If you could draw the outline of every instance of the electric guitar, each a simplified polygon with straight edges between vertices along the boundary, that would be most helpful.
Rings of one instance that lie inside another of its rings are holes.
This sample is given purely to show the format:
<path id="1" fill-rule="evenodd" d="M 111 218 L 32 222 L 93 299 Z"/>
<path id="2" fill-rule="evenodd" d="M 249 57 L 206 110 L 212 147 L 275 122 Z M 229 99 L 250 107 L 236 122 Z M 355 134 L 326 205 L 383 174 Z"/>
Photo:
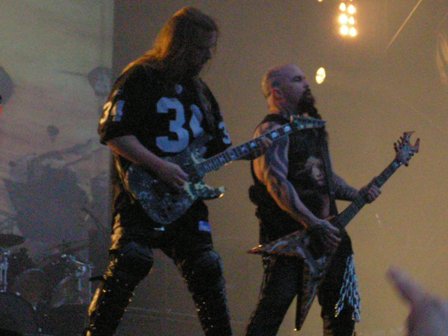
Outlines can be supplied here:
<path id="1" fill-rule="evenodd" d="M 320 242 L 310 235 L 308 231 L 303 230 L 299 230 L 264 245 L 259 245 L 249 250 L 248 253 L 255 254 L 291 256 L 301 258 L 305 263 L 307 267 L 306 281 L 304 281 L 303 295 L 300 310 L 300 320 L 296 322 L 296 328 L 300 329 L 304 321 L 313 301 L 320 283 L 323 279 L 327 269 L 331 260 L 331 253 L 325 251 Z M 395 173 L 397 169 L 403 165 L 408 166 L 410 160 L 414 154 L 419 152 L 419 139 L 411 146 L 410 139 L 413 132 L 404 132 L 402 137 L 394 144 L 396 155 L 393 161 L 380 174 L 370 182 L 380 187 Z M 337 216 L 329 221 L 340 229 L 344 229 L 348 224 L 364 206 L 368 202 L 363 194 L 357 196 L 355 200 Z"/>
<path id="2" fill-rule="evenodd" d="M 290 122 L 238 146 L 230 148 L 212 157 L 204 159 L 205 144 L 210 140 L 208 136 L 200 137 L 184 150 L 175 156 L 164 158 L 168 161 L 178 164 L 189 176 L 189 180 L 181 190 L 176 190 L 154 177 L 152 173 L 136 165 L 131 165 L 122 178 L 126 189 L 140 204 L 150 218 L 157 223 L 162 225 L 159 229 L 163 231 L 164 227 L 182 216 L 197 199 L 213 199 L 221 197 L 224 192 L 224 187 L 214 188 L 207 185 L 201 180 L 205 174 L 218 169 L 228 163 L 250 155 L 260 150 L 262 141 L 266 138 L 274 142 L 294 132 L 307 129 L 324 127 L 325 121 L 313 118 L 295 117 Z"/>

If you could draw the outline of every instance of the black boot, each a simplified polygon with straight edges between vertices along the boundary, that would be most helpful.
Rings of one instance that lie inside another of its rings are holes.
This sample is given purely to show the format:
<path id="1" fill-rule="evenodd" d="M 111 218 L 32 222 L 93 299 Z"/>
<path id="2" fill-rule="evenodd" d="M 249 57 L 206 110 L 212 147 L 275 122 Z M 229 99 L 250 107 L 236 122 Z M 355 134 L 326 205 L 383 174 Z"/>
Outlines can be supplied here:
<path id="1" fill-rule="evenodd" d="M 132 284 L 132 282 L 128 279 L 125 281 L 118 278 L 111 277 L 101 282 L 96 291 L 89 308 L 89 325 L 85 332 L 84 336 L 110 336 L 114 334 L 131 299 L 136 283 Z"/>
<path id="2" fill-rule="evenodd" d="M 214 250 L 206 250 L 199 251 L 195 254 L 191 254 L 177 262 L 178 267 L 179 267 L 193 297 L 200 322 L 203 330 L 206 336 L 231 336 L 232 334 L 229 313 L 227 305 L 225 286 L 225 282 L 223 276 L 222 263 L 220 257 Z"/>
<path id="3" fill-rule="evenodd" d="M 229 312 L 227 307 L 227 303 L 225 290 L 222 286 L 219 290 L 214 289 L 210 291 L 193 294 L 193 297 L 200 322 L 204 331 L 206 336 L 228 336 L 232 335 Z"/>
<path id="4" fill-rule="evenodd" d="M 102 281 L 96 291 L 89 308 L 89 324 L 85 332 L 85 336 L 109 336 L 113 335 L 119 324 L 133 294 L 133 292 L 138 283 L 148 274 L 153 264 L 152 251 L 147 247 L 134 242 L 130 242 L 118 250 L 111 254 L 111 259 Z"/>

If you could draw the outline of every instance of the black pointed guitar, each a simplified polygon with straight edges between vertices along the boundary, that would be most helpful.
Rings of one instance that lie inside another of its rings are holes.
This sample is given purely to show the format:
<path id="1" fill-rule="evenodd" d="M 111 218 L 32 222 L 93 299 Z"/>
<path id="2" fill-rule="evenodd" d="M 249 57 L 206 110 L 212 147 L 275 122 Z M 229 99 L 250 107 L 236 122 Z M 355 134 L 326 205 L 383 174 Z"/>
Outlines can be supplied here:
<path id="1" fill-rule="evenodd" d="M 205 143 L 210 139 L 206 137 L 199 138 L 183 151 L 174 156 L 165 158 L 166 160 L 177 164 L 189 175 L 190 181 L 184 185 L 183 190 L 175 191 L 167 185 L 156 178 L 148 171 L 136 165 L 131 165 L 124 175 L 123 180 L 125 187 L 140 204 L 151 219 L 163 226 L 168 225 L 183 215 L 197 199 L 214 199 L 222 196 L 224 192 L 224 187 L 213 188 L 205 184 L 202 180 L 206 173 L 217 170 L 226 164 L 239 159 L 249 156 L 259 150 L 263 139 L 267 138 L 274 142 L 294 132 L 307 129 L 324 127 L 325 121 L 313 118 L 295 117 L 290 122 L 238 146 L 230 148 L 212 157 L 206 159 L 202 158 Z"/>
<path id="2" fill-rule="evenodd" d="M 322 248 L 319 242 L 312 238 L 308 231 L 299 230 L 264 245 L 258 245 L 247 252 L 252 254 L 279 255 L 297 257 L 305 261 L 308 271 L 307 278 L 304 284 L 304 292 L 300 309 L 300 321 L 296 321 L 296 328 L 299 329 L 304 321 L 316 294 L 318 286 L 323 279 L 331 259 L 331 253 L 322 253 Z M 402 137 L 394 144 L 396 155 L 393 161 L 376 177 L 370 182 L 379 187 L 383 186 L 388 179 L 403 165 L 408 166 L 409 162 L 413 155 L 419 151 L 419 139 L 417 139 L 414 145 L 411 145 L 410 138 L 413 132 L 404 132 Z M 349 223 L 367 203 L 365 195 L 359 195 L 353 202 L 338 215 L 334 218 L 330 220 L 332 224 L 343 230 Z"/>

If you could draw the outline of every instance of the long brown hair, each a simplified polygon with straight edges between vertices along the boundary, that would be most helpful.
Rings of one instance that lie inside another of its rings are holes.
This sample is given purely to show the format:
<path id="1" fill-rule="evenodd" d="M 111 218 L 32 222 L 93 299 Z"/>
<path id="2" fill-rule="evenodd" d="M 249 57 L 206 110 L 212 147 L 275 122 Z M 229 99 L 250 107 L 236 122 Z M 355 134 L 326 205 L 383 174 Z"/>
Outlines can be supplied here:
<path id="1" fill-rule="evenodd" d="M 216 23 L 213 19 L 196 8 L 188 6 L 177 11 L 165 24 L 160 31 L 155 40 L 152 48 L 139 58 L 132 62 L 125 68 L 123 72 L 136 65 L 145 64 L 163 73 L 165 79 L 169 81 L 175 81 L 181 78 L 187 69 L 187 58 L 192 47 L 194 47 L 194 39 L 198 32 L 214 32 L 218 33 L 218 27 Z"/>

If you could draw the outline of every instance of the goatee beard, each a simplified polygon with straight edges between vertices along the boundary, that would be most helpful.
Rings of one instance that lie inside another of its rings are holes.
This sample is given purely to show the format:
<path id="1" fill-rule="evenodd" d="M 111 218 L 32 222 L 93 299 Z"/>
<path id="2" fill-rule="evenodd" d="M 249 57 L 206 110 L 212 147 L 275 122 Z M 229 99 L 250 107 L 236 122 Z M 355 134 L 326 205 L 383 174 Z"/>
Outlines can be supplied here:
<path id="1" fill-rule="evenodd" d="M 311 117 L 316 117 L 318 114 L 317 109 L 315 106 L 315 98 L 310 95 L 306 95 L 301 98 L 298 103 L 298 109 L 299 115 L 307 114 Z"/>

